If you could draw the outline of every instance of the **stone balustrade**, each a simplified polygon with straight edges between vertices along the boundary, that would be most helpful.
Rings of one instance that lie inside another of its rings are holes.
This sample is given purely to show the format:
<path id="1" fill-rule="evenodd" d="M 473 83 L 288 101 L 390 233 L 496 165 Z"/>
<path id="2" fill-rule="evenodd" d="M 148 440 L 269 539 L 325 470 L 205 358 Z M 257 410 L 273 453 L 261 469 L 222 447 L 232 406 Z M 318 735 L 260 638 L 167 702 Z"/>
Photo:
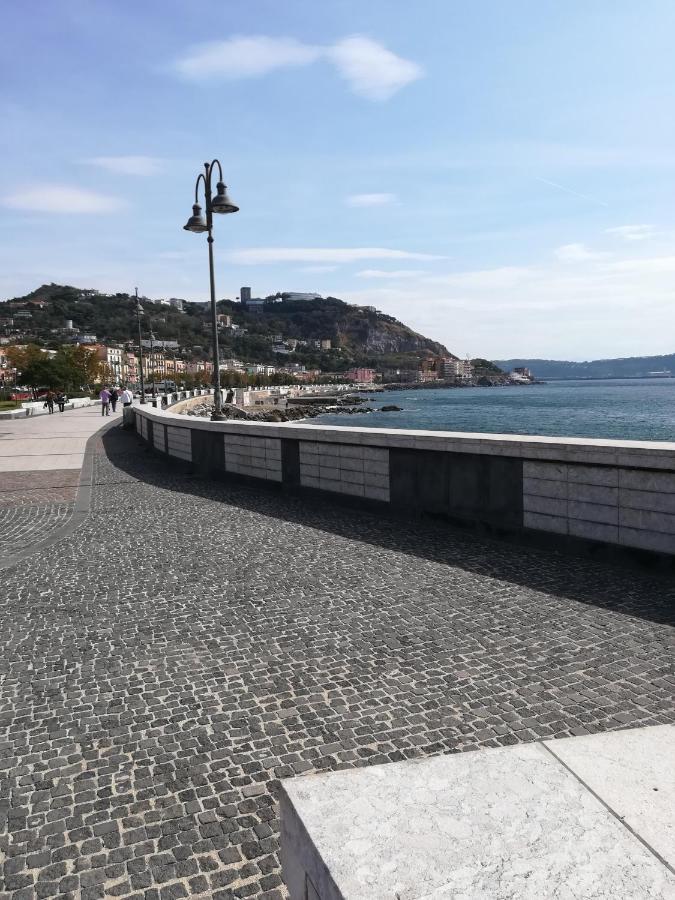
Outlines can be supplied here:
<path id="1" fill-rule="evenodd" d="M 409 515 L 431 515 L 465 526 L 478 527 L 499 536 L 519 535 L 539 543 L 623 555 L 671 567 L 675 562 L 675 443 L 375 429 L 291 423 L 221 422 L 179 415 L 171 408 L 134 407 L 137 433 L 157 450 L 209 476 L 246 479 L 298 493 L 336 498 Z"/>

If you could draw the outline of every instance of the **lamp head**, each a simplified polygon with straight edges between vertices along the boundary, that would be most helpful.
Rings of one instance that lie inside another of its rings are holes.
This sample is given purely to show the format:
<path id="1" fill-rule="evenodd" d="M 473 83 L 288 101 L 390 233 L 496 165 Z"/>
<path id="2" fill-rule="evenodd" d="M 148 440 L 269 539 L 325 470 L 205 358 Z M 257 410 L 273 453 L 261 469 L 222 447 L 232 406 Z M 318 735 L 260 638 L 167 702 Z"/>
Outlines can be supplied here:
<path id="1" fill-rule="evenodd" d="M 192 208 L 193 212 L 184 227 L 185 230 L 195 233 L 202 233 L 208 230 L 208 227 L 202 214 L 202 210 L 199 204 L 195 203 Z"/>
<path id="2" fill-rule="evenodd" d="M 217 192 L 216 197 L 212 200 L 211 205 L 212 212 L 217 213 L 233 213 L 238 211 L 239 207 L 238 207 L 232 203 L 227 193 L 226 185 L 221 181 L 216 184 Z"/>

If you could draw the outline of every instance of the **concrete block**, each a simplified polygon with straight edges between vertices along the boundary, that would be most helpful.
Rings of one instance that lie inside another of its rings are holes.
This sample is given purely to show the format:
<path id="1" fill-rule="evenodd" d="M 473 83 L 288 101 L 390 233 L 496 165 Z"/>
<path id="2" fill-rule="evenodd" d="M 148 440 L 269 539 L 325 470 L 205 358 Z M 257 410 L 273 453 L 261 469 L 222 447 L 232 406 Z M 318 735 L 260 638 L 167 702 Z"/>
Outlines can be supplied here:
<path id="1" fill-rule="evenodd" d="M 318 455 L 318 443 L 314 442 L 304 441 L 300 441 L 299 445 L 299 449 L 301 460 L 304 454 L 311 455 Z"/>
<path id="2" fill-rule="evenodd" d="M 524 527 L 542 531 L 553 532 L 561 534 L 568 534 L 568 521 L 567 517 L 561 517 L 525 511 L 523 518 Z"/>
<path id="3" fill-rule="evenodd" d="M 665 900 L 673 895 L 674 875 L 556 756 L 555 740 L 544 747 L 535 743 L 508 748 L 458 754 L 292 779 L 282 782 L 280 795 L 281 853 L 284 877 L 292 900 L 306 900 L 308 882 L 322 900 L 412 900 L 416 898 L 512 898 L 538 900 L 552 896 L 620 900 L 647 898 Z M 604 767 L 603 747 L 595 750 L 595 767 Z M 627 766 L 619 777 L 631 779 L 633 765 Z M 624 799 L 621 806 L 630 814 L 631 801 Z M 660 772 L 669 773 L 663 760 Z"/>
<path id="4" fill-rule="evenodd" d="M 340 480 L 336 479 L 332 479 L 321 477 L 319 480 L 321 489 L 332 492 L 341 493 L 342 491 L 342 484 Z"/>
<path id="5" fill-rule="evenodd" d="M 675 535 L 675 515 L 663 512 L 638 509 L 623 508 L 620 510 L 619 521 L 620 525 L 636 529 L 658 532 L 671 535 Z"/>
<path id="6" fill-rule="evenodd" d="M 675 494 L 667 493 L 662 494 L 652 491 L 645 491 L 621 488 L 619 495 L 619 504 L 621 508 L 642 509 L 675 514 Z"/>
<path id="7" fill-rule="evenodd" d="M 387 475 L 389 474 L 389 461 L 374 460 L 370 460 L 366 458 L 363 462 L 363 468 L 364 472 L 369 473 Z"/>
<path id="8" fill-rule="evenodd" d="M 355 471 L 363 473 L 363 460 L 361 459 L 350 457 L 344 458 L 341 456 L 339 460 L 339 466 L 342 471 Z"/>
<path id="9" fill-rule="evenodd" d="M 319 466 L 301 462 L 300 467 L 301 478 L 306 476 L 318 478 L 320 470 Z"/>
<path id="10" fill-rule="evenodd" d="M 319 466 L 319 477 L 323 479 L 340 480 L 340 469 L 335 466 Z"/>
<path id="11" fill-rule="evenodd" d="M 529 495 L 555 498 L 560 499 L 567 499 L 568 483 L 564 480 L 556 480 L 533 478 L 524 478 L 523 485 L 523 493 Z"/>
<path id="12" fill-rule="evenodd" d="M 364 473 L 357 471 L 340 469 L 340 479 L 343 483 L 364 485 Z"/>
<path id="13" fill-rule="evenodd" d="M 525 459 L 523 463 L 523 478 L 534 478 L 556 481 L 567 481 L 567 465 L 560 463 L 551 463 L 536 461 Z"/>
<path id="14" fill-rule="evenodd" d="M 388 503 L 390 502 L 390 492 L 388 488 L 375 487 L 367 484 L 364 487 L 364 496 L 367 498 Z"/>
<path id="15" fill-rule="evenodd" d="M 619 515 L 618 506 L 611 506 L 587 502 L 568 500 L 568 517 L 571 519 L 580 520 L 617 525 L 619 520 Z"/>
<path id="16" fill-rule="evenodd" d="M 362 460 L 364 456 L 364 449 L 362 446 L 346 445 L 339 445 L 339 454 L 342 459 L 355 459 Z"/>
<path id="17" fill-rule="evenodd" d="M 267 480 L 278 482 L 282 481 L 282 475 L 281 471 L 267 470 L 267 474 L 266 476 Z"/>
<path id="18" fill-rule="evenodd" d="M 389 488 L 390 482 L 389 475 L 384 475 L 373 473 L 364 473 L 364 482 L 370 486 L 378 488 Z"/>
<path id="19" fill-rule="evenodd" d="M 595 540 L 615 544 L 619 543 L 618 536 L 618 526 L 613 524 L 575 519 L 570 518 L 568 521 L 568 530 L 570 535 L 591 540 Z"/>
<path id="20" fill-rule="evenodd" d="M 317 477 L 301 473 L 300 482 L 302 486 L 314 488 L 320 488 L 320 479 Z"/>
<path id="21" fill-rule="evenodd" d="M 389 459 L 389 454 L 388 450 L 384 448 L 364 447 L 363 452 L 363 457 L 364 461 L 387 463 Z"/>
<path id="22" fill-rule="evenodd" d="M 567 499 L 554 498 L 543 496 L 524 494 L 523 499 L 523 507 L 526 512 L 542 513 L 547 515 L 563 517 L 567 517 Z"/>
<path id="23" fill-rule="evenodd" d="M 619 473 L 619 484 L 621 488 L 637 489 L 644 491 L 653 491 L 663 493 L 675 493 L 675 473 L 669 472 L 659 472 L 639 470 L 632 470 L 622 469 Z"/>
<path id="24" fill-rule="evenodd" d="M 672 724 L 549 741 L 544 744 L 612 809 L 621 820 L 644 840 L 671 865 L 675 865 L 675 740 L 675 728 Z"/>
<path id="25" fill-rule="evenodd" d="M 619 542 L 621 545 L 633 547 L 666 554 L 675 555 L 675 539 L 673 535 L 650 531 L 630 528 L 622 526 L 619 531 Z"/>
<path id="26" fill-rule="evenodd" d="M 341 483 L 341 493 L 357 496 L 364 496 L 364 484 L 351 483 L 343 481 Z"/>
<path id="27" fill-rule="evenodd" d="M 577 484 L 583 484 L 613 487 L 618 487 L 618 469 L 612 467 L 577 465 L 570 465 L 568 468 L 568 481 Z"/>
<path id="28" fill-rule="evenodd" d="M 572 501 L 577 501 L 595 503 L 610 506 L 618 506 L 618 501 L 619 491 L 618 487 L 583 483 L 577 483 L 570 481 L 568 483 L 568 499 Z"/>

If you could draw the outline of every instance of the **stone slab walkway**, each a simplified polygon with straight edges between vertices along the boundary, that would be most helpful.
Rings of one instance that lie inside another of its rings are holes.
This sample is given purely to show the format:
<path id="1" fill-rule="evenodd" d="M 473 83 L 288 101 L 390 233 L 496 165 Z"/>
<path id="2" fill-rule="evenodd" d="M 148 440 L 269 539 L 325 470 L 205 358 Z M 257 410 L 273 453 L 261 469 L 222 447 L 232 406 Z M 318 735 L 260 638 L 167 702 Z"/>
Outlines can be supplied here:
<path id="1" fill-rule="evenodd" d="M 0 422 L 0 566 L 31 551 L 39 552 L 40 546 L 71 520 L 80 483 L 87 442 L 92 435 L 111 420 L 114 416 L 102 417 L 99 405 L 42 416 Z M 121 419 L 119 408 L 114 418 Z"/>
<path id="2" fill-rule="evenodd" d="M 281 899 L 286 894 L 279 874 L 277 800 L 279 780 L 294 775 L 674 721 L 673 630 L 674 583 L 578 559 L 460 536 L 437 523 L 393 521 L 325 504 L 316 505 L 270 492 L 204 481 L 185 474 L 139 444 L 135 435 L 114 428 L 97 437 L 91 508 L 85 522 L 58 542 L 53 560 L 27 559 L 3 570 L 0 610 L 0 848 L 5 900 L 49 897 L 162 899 L 185 897 Z"/>

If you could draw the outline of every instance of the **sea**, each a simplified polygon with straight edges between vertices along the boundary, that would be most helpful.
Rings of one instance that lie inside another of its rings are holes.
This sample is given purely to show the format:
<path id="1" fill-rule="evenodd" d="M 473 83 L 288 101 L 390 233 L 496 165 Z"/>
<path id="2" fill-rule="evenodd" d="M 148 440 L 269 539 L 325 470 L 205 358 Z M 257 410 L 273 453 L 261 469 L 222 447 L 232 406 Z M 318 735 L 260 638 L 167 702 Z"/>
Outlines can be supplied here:
<path id="1" fill-rule="evenodd" d="M 326 414 L 312 420 L 312 424 L 326 424 L 380 428 L 394 428 L 465 432 L 523 434 L 650 441 L 675 441 L 675 378 L 647 378 L 641 379 L 583 380 L 550 381 L 545 383 L 519 386 L 427 389 L 414 389 L 373 394 L 370 403 L 376 411 L 364 415 Z M 400 412 L 381 412 L 378 408 L 389 403 L 402 407 Z"/>

